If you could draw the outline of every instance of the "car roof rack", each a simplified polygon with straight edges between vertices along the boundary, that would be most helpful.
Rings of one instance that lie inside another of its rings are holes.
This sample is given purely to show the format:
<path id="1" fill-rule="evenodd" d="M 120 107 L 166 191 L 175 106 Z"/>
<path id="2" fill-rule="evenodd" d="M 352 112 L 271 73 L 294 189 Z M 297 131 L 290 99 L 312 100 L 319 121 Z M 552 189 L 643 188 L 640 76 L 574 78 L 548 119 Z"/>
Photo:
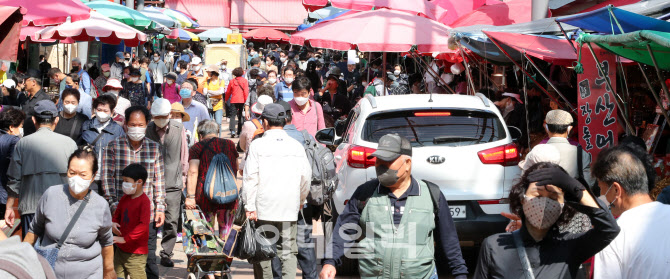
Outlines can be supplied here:
<path id="1" fill-rule="evenodd" d="M 484 94 L 480 93 L 476 93 L 475 96 L 479 97 L 482 101 L 486 107 L 490 107 L 490 102 L 489 100 Z"/>
<path id="2" fill-rule="evenodd" d="M 370 94 L 368 94 L 367 93 L 366 98 L 370 103 L 372 108 L 375 109 L 377 108 L 377 105 L 376 100 L 374 96 Z"/>

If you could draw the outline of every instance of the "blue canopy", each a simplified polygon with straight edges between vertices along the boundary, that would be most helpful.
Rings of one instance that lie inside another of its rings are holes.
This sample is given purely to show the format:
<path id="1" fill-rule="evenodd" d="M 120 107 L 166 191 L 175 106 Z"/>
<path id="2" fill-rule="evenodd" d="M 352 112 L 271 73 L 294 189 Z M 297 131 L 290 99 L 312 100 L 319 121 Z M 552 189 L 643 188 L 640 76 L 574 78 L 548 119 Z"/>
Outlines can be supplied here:
<path id="1" fill-rule="evenodd" d="M 665 21 L 620 9 L 610 5 L 600 9 L 589 12 L 557 18 L 557 21 L 579 27 L 585 29 L 602 33 L 615 34 L 620 34 L 643 30 L 649 30 L 665 32 L 670 32 L 670 22 Z"/>
<path id="2" fill-rule="evenodd" d="M 343 10 L 339 12 L 331 15 L 325 18 L 318 20 L 315 22 L 314 23 L 302 24 L 297 27 L 297 31 L 301 31 L 313 26 L 321 22 L 333 19 L 343 15 L 348 12 L 350 11 L 348 10 Z"/>

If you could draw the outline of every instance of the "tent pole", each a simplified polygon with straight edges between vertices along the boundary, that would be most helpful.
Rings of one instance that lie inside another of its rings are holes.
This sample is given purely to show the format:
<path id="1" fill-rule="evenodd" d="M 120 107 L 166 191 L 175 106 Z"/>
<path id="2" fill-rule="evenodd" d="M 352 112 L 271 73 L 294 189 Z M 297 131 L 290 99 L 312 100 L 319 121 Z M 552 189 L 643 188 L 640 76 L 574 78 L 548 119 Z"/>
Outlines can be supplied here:
<path id="1" fill-rule="evenodd" d="M 649 44 L 647 44 L 647 49 L 654 65 L 659 81 L 661 84 L 663 91 L 668 99 L 670 100 L 670 94 L 666 85 L 662 77 L 662 75 L 656 59 L 651 48 Z"/>
<path id="2" fill-rule="evenodd" d="M 527 81 L 524 77 L 523 82 L 524 101 L 525 117 L 526 125 L 527 145 L 529 149 L 531 144 L 530 133 L 529 112 L 528 103 Z M 525 51 L 524 52 L 524 56 L 528 59 L 526 60 L 531 60 L 525 55 Z M 523 56 L 521 62 L 523 66 Z"/>
<path id="3" fill-rule="evenodd" d="M 559 105 L 559 107 L 563 108 L 563 107 L 559 101 L 546 91 L 547 90 L 538 83 L 528 72 L 526 72 L 524 68 L 520 65 L 501 47 L 497 41 L 487 35 L 487 36 L 501 51 L 501 52 L 507 56 L 509 60 L 513 62 L 522 72 L 525 75 L 532 80 L 534 84 L 539 88 L 553 101 Z M 566 105 L 570 107 L 571 111 L 575 111 L 576 110 L 569 101 L 565 100 L 566 101 Z"/>
<path id="4" fill-rule="evenodd" d="M 463 48 L 462 47 L 459 42 L 459 51 L 463 59 L 463 64 L 465 64 L 466 70 L 466 76 L 468 79 L 469 84 L 472 91 L 468 90 L 468 94 L 472 93 L 472 96 L 476 95 L 475 94 L 475 89 L 474 84 L 470 70 L 469 64 L 464 54 Z"/>
<path id="5" fill-rule="evenodd" d="M 388 53 L 384 52 L 382 54 L 382 74 L 384 82 L 388 82 L 387 72 L 386 68 L 387 58 L 387 54 Z M 384 84 L 383 89 L 384 87 L 384 95 L 382 96 L 386 96 L 388 94 L 387 90 L 387 86 L 388 85 Z"/>
<path id="6" fill-rule="evenodd" d="M 662 101 L 659 96 L 654 89 L 642 65 L 643 64 L 637 63 L 648 86 L 654 98 L 659 106 L 661 111 L 666 121 L 665 121 L 670 128 L 670 118 L 667 111 L 664 107 Z M 663 129 L 663 127 L 660 128 Z"/>
<path id="7" fill-rule="evenodd" d="M 555 21 L 559 27 L 561 31 L 570 44 L 570 45 L 576 54 L 578 54 L 578 50 L 576 48 L 573 44 L 572 41 L 567 34 L 562 26 L 559 22 L 555 20 Z"/>
<path id="8" fill-rule="evenodd" d="M 421 57 L 416 57 L 419 55 L 411 50 L 410 53 L 415 61 L 420 61 L 424 63 L 425 64 L 419 63 L 420 66 L 426 65 L 425 67 L 430 75 L 443 87 L 445 87 L 452 94 L 456 94 L 456 92 L 452 90 L 447 83 L 435 72 L 434 71 L 426 62 L 421 59 Z M 428 92 L 431 93 L 433 92 Z"/>
<path id="9" fill-rule="evenodd" d="M 527 54 L 524 50 L 523 56 L 531 63 L 529 64 L 533 66 L 533 67 L 547 82 L 566 103 L 569 103 L 566 98 L 560 91 L 551 81 L 539 68 L 532 60 Z M 573 111 L 576 109 L 574 108 L 570 105 Z"/>
<path id="10" fill-rule="evenodd" d="M 590 42 L 586 44 L 590 51 L 596 63 L 596 66 L 601 75 L 605 77 L 607 84 L 615 97 L 614 99 L 617 104 L 618 108 L 624 108 L 623 101 L 619 95 L 615 92 L 615 88 L 613 87 L 609 78 L 607 78 L 604 71 L 601 66 L 600 62 L 593 49 Z M 625 110 L 622 118 L 625 124 L 625 127 L 628 135 L 632 135 L 634 130 L 628 119 L 627 115 L 625 115 Z"/>
<path id="11" fill-rule="evenodd" d="M 622 93 L 625 100 L 629 100 L 630 96 L 630 94 L 628 88 L 628 84 L 626 78 L 625 71 L 621 62 L 620 56 L 617 56 L 617 64 L 619 71 L 620 81 L 621 79 L 622 84 L 621 84 L 623 91 Z M 625 110 L 626 115 L 629 115 L 629 105 L 626 105 Z"/>
<path id="12" fill-rule="evenodd" d="M 491 86 L 492 85 L 499 91 L 503 90 L 497 86 L 490 78 L 488 75 L 488 71 L 485 64 L 483 63 L 477 63 L 477 67 L 480 73 L 480 79 L 483 75 L 487 80 L 491 82 Z M 475 59 L 468 54 L 467 55 L 467 51 L 465 54 L 471 61 L 475 61 L 477 59 Z M 482 87 L 481 83 L 482 81 L 480 80 L 480 88 Z"/>

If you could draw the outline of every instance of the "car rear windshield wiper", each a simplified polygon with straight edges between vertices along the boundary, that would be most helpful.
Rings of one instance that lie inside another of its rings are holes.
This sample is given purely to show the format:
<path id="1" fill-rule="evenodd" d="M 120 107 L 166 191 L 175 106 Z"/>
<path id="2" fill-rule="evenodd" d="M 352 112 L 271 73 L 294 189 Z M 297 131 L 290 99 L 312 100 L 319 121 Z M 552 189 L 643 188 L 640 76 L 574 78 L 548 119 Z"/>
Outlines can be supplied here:
<path id="1" fill-rule="evenodd" d="M 433 144 L 450 143 L 460 142 L 467 141 L 472 141 L 479 142 L 481 139 L 474 137 L 453 136 L 439 136 L 441 137 L 437 137 L 433 138 Z"/>

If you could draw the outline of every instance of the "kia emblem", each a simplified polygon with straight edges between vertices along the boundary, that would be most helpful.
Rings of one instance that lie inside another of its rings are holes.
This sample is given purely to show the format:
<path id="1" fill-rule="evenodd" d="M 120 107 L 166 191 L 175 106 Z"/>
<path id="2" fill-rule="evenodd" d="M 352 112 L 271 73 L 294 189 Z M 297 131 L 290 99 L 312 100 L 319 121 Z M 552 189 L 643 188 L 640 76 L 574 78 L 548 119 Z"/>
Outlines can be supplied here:
<path id="1" fill-rule="evenodd" d="M 434 155 L 427 158 L 427 162 L 433 164 L 440 164 L 445 162 L 447 160 L 444 157 L 436 155 Z"/>

